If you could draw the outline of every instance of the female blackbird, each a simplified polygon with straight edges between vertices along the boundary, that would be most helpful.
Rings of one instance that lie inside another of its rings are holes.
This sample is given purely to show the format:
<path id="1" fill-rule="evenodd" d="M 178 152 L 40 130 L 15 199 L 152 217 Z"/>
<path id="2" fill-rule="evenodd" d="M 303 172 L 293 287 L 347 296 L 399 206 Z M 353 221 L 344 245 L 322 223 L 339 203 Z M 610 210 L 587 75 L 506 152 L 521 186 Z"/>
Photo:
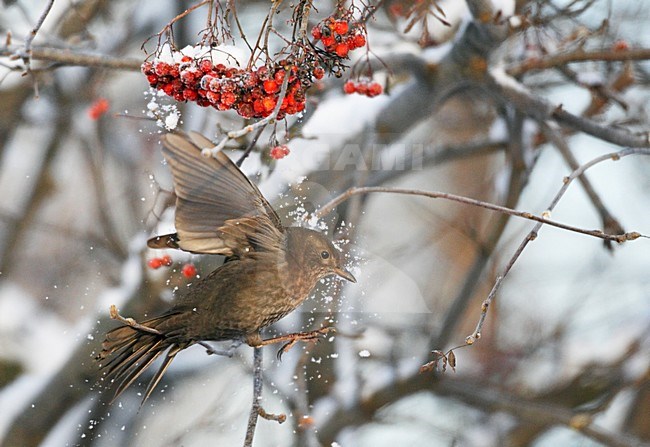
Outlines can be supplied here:
<path id="1" fill-rule="evenodd" d="M 344 269 L 342 256 L 326 236 L 316 231 L 297 227 L 283 227 L 278 216 L 257 188 L 222 151 L 216 157 L 204 158 L 200 149 L 213 146 L 210 141 L 198 134 L 190 134 L 189 138 L 169 134 L 163 137 L 163 153 L 172 171 L 176 200 L 175 222 L 177 233 L 153 238 L 147 243 L 154 248 L 175 248 L 196 253 L 220 254 L 227 256 L 226 262 L 180 296 L 172 308 L 160 316 L 142 322 L 124 325 L 108 332 L 99 355 L 100 367 L 106 370 L 105 378 L 118 382 L 113 401 L 146 370 L 166 350 L 163 363 L 149 383 L 142 402 L 149 397 L 173 359 L 181 350 L 205 341 L 237 340 L 256 347 L 266 344 L 260 335 L 260 330 L 284 317 L 303 302 L 320 279 L 329 275 L 336 275 L 355 283 L 353 275 Z"/>

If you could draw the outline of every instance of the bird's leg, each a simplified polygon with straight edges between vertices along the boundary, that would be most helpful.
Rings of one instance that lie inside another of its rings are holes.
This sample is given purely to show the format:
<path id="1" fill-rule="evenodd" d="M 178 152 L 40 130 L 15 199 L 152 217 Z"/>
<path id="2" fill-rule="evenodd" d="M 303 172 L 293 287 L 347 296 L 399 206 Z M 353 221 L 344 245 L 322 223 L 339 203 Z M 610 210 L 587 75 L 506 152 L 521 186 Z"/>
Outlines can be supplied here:
<path id="1" fill-rule="evenodd" d="M 242 340 L 233 340 L 233 342 L 228 349 L 224 350 L 216 349 L 211 346 L 207 343 L 202 341 L 196 342 L 202 346 L 206 349 L 208 355 L 217 355 L 226 356 L 232 359 L 234 352 L 243 342 Z"/>
<path id="2" fill-rule="evenodd" d="M 116 306 L 111 304 L 110 309 L 110 317 L 120 322 L 137 330 L 157 335 L 163 335 L 159 330 L 143 325 L 139 324 L 135 319 L 128 317 L 124 317 L 119 314 Z"/>
<path id="3" fill-rule="evenodd" d="M 325 326 L 313 331 L 293 333 L 267 339 L 261 339 L 259 333 L 252 334 L 247 337 L 246 343 L 254 347 L 259 347 L 272 344 L 286 342 L 280 349 L 277 354 L 279 360 L 283 354 L 287 352 L 299 341 L 311 341 L 316 340 L 320 337 L 336 331 L 335 327 Z"/>

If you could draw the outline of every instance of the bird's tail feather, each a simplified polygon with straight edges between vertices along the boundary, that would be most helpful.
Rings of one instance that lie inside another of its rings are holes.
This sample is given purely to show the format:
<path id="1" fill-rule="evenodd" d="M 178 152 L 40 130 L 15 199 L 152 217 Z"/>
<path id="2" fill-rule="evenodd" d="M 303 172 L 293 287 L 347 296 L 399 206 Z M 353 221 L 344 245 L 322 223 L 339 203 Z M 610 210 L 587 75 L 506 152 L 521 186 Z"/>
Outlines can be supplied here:
<path id="1" fill-rule="evenodd" d="M 102 350 L 96 359 L 100 362 L 100 368 L 104 370 L 103 380 L 110 380 L 117 384 L 111 403 L 117 399 L 125 389 L 138 379 L 143 372 L 162 354 L 169 349 L 161 366 L 149 383 L 143 399 L 142 404 L 146 401 L 160 381 L 163 375 L 178 352 L 187 347 L 190 343 L 180 343 L 172 341 L 163 333 L 157 334 L 125 325 L 108 332 L 102 346 Z M 165 322 L 170 315 L 165 315 L 160 317 L 145 321 L 141 324 L 155 330 L 160 324 Z"/>

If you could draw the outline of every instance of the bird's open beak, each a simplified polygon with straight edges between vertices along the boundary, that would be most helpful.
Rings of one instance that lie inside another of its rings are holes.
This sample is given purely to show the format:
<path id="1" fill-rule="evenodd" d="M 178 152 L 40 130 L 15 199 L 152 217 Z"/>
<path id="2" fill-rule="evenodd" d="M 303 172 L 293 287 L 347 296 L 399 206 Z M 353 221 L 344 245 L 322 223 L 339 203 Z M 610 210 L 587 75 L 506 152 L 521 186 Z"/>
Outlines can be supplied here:
<path id="1" fill-rule="evenodd" d="M 353 283 L 356 283 L 356 279 L 348 270 L 341 268 L 335 268 L 335 273 L 340 277 L 349 281 Z"/>

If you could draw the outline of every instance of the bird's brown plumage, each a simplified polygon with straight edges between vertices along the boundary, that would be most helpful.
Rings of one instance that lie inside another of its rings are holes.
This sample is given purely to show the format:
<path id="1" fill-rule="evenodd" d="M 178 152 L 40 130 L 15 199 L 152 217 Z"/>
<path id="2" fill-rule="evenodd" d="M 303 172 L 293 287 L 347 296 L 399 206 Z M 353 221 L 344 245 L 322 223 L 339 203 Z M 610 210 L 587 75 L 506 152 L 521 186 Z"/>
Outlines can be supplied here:
<path id="1" fill-rule="evenodd" d="M 154 330 L 147 331 L 129 326 L 118 327 L 107 334 L 98 358 L 105 373 L 105 378 L 117 381 L 116 397 L 135 381 L 159 357 L 165 352 L 163 363 L 149 384 L 143 402 L 149 397 L 177 353 L 200 341 L 241 340 L 254 345 L 259 343 L 261 329 L 279 320 L 300 305 L 321 278 L 334 274 L 354 282 L 354 278 L 344 267 L 340 253 L 326 236 L 313 230 L 296 227 L 283 227 L 276 213 L 259 191 L 226 155 L 220 152 L 217 157 L 207 159 L 201 156 L 201 148 L 213 146 L 208 140 L 196 133 L 187 138 L 171 134 L 163 137 L 164 155 L 172 171 L 177 198 L 175 221 L 177 233 L 154 238 L 148 244 L 154 248 L 169 247 L 197 253 L 221 254 L 229 257 L 227 262 L 179 296 L 171 309 L 162 315 L 139 323 Z"/>

